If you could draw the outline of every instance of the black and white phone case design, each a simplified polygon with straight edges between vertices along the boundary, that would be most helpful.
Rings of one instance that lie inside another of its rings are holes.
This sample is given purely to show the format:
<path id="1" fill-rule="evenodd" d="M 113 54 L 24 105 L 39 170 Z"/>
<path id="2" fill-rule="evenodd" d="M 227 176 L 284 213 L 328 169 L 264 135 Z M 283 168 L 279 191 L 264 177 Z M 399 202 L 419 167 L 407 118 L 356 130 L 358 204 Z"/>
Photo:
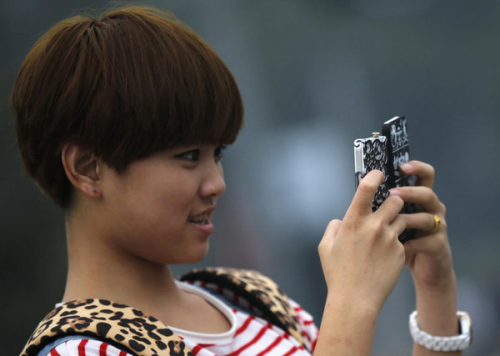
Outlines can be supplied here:
<path id="1" fill-rule="evenodd" d="M 361 180 L 366 174 L 372 170 L 380 170 L 386 177 L 386 178 L 377 191 L 372 206 L 372 210 L 376 211 L 383 202 L 389 196 L 389 188 L 387 182 L 388 173 L 387 170 L 388 163 L 387 144 L 387 138 L 374 132 L 373 137 L 362 139 L 358 139 L 354 141 L 355 169 L 355 183 L 357 188 Z"/>
<path id="2" fill-rule="evenodd" d="M 410 177 L 405 175 L 400 172 L 400 166 L 409 160 L 409 143 L 406 119 L 402 116 L 398 116 L 386 121 L 383 125 L 382 130 L 383 136 L 378 133 L 372 133 L 373 137 L 362 139 L 355 139 L 354 144 L 355 166 L 355 177 L 356 189 L 364 176 L 370 171 L 374 169 L 380 170 L 386 177 L 384 181 L 377 191 L 371 208 L 375 212 L 389 195 L 389 190 L 396 187 L 410 186 L 414 185 L 414 177 Z M 415 230 L 406 230 L 399 236 L 399 240 L 403 243 L 415 237 Z M 415 212 L 415 206 L 406 202 L 401 213 L 411 213 Z"/>
<path id="3" fill-rule="evenodd" d="M 406 118 L 402 116 L 397 116 L 385 122 L 383 125 L 382 133 L 388 140 L 388 158 L 390 163 L 388 166 L 388 183 L 390 187 L 401 187 L 413 185 L 410 176 L 403 175 L 400 171 L 401 165 L 409 161 L 409 142 Z"/>

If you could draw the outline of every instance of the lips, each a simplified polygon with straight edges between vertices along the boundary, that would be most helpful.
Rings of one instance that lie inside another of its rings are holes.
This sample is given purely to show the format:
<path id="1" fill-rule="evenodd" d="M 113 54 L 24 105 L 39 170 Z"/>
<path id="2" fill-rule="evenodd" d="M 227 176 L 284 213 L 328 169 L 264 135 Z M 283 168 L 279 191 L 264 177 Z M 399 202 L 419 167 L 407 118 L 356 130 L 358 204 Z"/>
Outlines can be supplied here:
<path id="1" fill-rule="evenodd" d="M 189 222 L 202 225 L 206 225 L 209 224 L 214 210 L 215 210 L 215 206 L 204 210 L 200 213 L 189 216 L 187 220 Z"/>

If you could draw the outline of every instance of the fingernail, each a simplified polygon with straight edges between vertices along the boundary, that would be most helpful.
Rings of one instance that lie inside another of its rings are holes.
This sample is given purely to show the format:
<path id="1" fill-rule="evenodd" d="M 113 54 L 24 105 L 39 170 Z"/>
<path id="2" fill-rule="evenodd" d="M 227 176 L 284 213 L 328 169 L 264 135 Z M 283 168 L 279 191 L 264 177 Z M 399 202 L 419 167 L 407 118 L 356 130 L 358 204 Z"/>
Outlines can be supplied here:
<path id="1" fill-rule="evenodd" d="M 375 171 L 370 171 L 363 179 L 367 180 L 369 182 L 373 183 L 380 184 L 380 174 L 384 175 L 380 172 L 377 174 L 376 175 Z"/>
<path id="2" fill-rule="evenodd" d="M 392 189 L 390 190 L 389 191 L 390 195 L 393 196 L 401 196 L 401 191 L 397 189 Z"/>
<path id="3" fill-rule="evenodd" d="M 405 164 L 401 165 L 401 169 L 406 172 L 411 172 L 413 169 L 413 165 L 409 163 L 403 163 Z"/>

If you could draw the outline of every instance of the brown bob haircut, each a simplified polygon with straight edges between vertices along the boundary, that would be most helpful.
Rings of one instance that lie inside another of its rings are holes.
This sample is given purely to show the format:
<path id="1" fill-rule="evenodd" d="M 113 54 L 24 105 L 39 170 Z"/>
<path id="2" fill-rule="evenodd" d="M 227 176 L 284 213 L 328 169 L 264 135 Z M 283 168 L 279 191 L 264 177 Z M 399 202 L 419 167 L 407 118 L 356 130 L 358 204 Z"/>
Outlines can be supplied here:
<path id="1" fill-rule="evenodd" d="M 38 40 L 25 59 L 19 71 L 11 97 L 11 104 L 15 112 L 17 137 L 26 172 L 36 181 L 42 190 L 62 208 L 70 207 L 72 186 L 66 176 L 61 160 L 62 147 L 70 141 L 87 146 L 108 165 L 122 173 L 132 161 L 147 157 L 159 151 L 179 145 L 202 144 L 229 144 L 234 142 L 243 123 L 243 106 L 239 90 L 231 73 L 216 53 L 194 32 L 168 12 L 148 7 L 126 7 L 110 11 L 97 18 L 82 16 L 71 17 L 56 24 Z"/>

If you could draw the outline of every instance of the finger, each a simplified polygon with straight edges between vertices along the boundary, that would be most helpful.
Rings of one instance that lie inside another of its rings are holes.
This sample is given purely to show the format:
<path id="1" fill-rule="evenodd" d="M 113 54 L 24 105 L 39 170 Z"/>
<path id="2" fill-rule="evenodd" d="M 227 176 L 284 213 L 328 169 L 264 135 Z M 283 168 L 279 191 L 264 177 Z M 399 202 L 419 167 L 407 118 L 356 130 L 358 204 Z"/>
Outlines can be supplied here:
<path id="1" fill-rule="evenodd" d="M 404 214 L 399 214 L 389 226 L 390 230 L 395 237 L 397 238 L 407 227 L 407 222 L 405 218 Z"/>
<path id="2" fill-rule="evenodd" d="M 401 171 L 406 175 L 413 175 L 417 176 L 417 180 L 416 185 L 432 188 L 434 182 L 435 172 L 434 167 L 426 163 L 419 161 L 414 160 L 406 163 L 401 166 Z"/>
<path id="3" fill-rule="evenodd" d="M 323 237 L 319 244 L 318 249 L 320 256 L 322 256 L 329 253 L 330 250 L 337 235 L 341 225 L 341 221 L 339 220 L 333 220 L 328 224 Z"/>
<path id="4" fill-rule="evenodd" d="M 446 235 L 444 234 L 437 236 L 426 235 L 418 238 L 409 240 L 404 244 L 405 252 L 407 263 L 411 263 L 411 260 L 421 253 L 434 255 L 438 254 L 442 255 L 444 251 L 446 255 L 451 254 L 448 240 Z"/>
<path id="5" fill-rule="evenodd" d="M 440 201 L 438 197 L 432 189 L 427 187 L 420 186 L 418 187 L 402 187 L 396 188 L 391 190 L 390 193 L 398 195 L 406 202 L 418 204 L 420 206 L 427 212 L 436 212 L 444 214 L 445 208 L 443 204 Z"/>
<path id="6" fill-rule="evenodd" d="M 377 170 L 372 170 L 362 179 L 357 189 L 351 204 L 346 214 L 346 218 L 350 220 L 350 217 L 357 218 L 357 217 L 370 215 L 372 212 L 372 203 L 374 199 L 376 191 L 381 184 L 384 180 L 384 176 L 383 173 Z"/>
<path id="7" fill-rule="evenodd" d="M 334 239 L 338 233 L 339 230 L 341 226 L 341 220 L 336 219 L 334 220 L 333 220 L 328 224 L 326 229 L 325 232 L 325 236 L 328 236 Z"/>
<path id="8" fill-rule="evenodd" d="M 395 219 L 402 209 L 404 205 L 404 201 L 401 197 L 397 195 L 397 191 L 391 191 L 391 195 L 385 200 L 379 208 L 374 214 L 375 215 L 380 217 L 384 223 L 391 223 Z"/>
<path id="9" fill-rule="evenodd" d="M 408 229 L 416 229 L 421 230 L 425 232 L 429 232 L 433 233 L 445 229 L 445 224 L 444 220 L 436 215 L 427 213 L 416 213 L 412 214 L 402 214 L 405 220 Z M 439 219 L 439 226 L 437 226 L 436 217 Z"/>

